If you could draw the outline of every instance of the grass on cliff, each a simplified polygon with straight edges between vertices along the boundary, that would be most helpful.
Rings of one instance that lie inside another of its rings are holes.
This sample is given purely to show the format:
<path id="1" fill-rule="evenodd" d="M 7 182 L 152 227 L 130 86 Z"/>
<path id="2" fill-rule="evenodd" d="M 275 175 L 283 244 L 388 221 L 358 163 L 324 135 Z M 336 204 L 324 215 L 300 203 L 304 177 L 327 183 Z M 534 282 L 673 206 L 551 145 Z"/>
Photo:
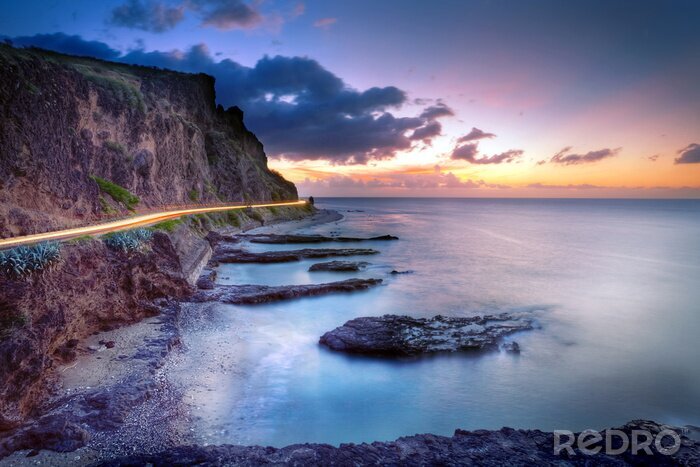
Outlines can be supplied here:
<path id="1" fill-rule="evenodd" d="M 103 70 L 90 66 L 82 64 L 76 64 L 72 67 L 84 76 L 89 81 L 110 92 L 118 101 L 125 102 L 132 108 L 137 110 L 142 113 L 145 113 L 146 109 L 144 98 L 142 93 L 136 86 L 119 75 L 113 74 L 109 74 Z"/>
<path id="2" fill-rule="evenodd" d="M 119 154 L 124 155 L 126 154 L 126 150 L 123 145 L 122 146 L 119 142 L 108 140 L 104 142 L 104 146 L 108 149 Z"/>
<path id="3" fill-rule="evenodd" d="M 170 233 L 174 232 L 178 226 L 182 224 L 183 220 L 180 218 L 175 218 L 177 219 L 172 219 L 161 222 L 156 224 L 151 227 L 152 230 L 161 230 Z"/>
<path id="4" fill-rule="evenodd" d="M 114 183 L 96 176 L 91 176 L 90 178 L 97 183 L 101 191 L 107 194 L 115 200 L 116 202 L 121 203 L 129 210 L 133 211 L 136 206 L 140 202 L 139 198 L 131 193 L 126 189 Z M 103 205 L 103 211 L 104 209 L 104 203 Z"/>

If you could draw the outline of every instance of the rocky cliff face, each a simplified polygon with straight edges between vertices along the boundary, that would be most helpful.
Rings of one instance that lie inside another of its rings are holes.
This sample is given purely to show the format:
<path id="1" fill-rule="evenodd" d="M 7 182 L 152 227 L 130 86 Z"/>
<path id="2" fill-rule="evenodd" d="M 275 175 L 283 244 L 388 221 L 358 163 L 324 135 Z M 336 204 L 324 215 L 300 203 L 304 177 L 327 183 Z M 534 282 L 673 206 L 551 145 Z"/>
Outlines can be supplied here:
<path id="1" fill-rule="evenodd" d="M 294 185 L 267 168 L 267 159 L 262 145 L 243 123 L 243 113 L 236 106 L 227 110 L 215 105 L 214 78 L 203 74 L 195 75 L 69 56 L 33 49 L 16 49 L 0 44 L 0 216 L 0 237 L 16 236 L 84 223 L 128 212 L 127 207 L 138 209 L 196 202 L 289 200 L 298 197 Z M 100 179 L 112 184 L 100 188 Z"/>

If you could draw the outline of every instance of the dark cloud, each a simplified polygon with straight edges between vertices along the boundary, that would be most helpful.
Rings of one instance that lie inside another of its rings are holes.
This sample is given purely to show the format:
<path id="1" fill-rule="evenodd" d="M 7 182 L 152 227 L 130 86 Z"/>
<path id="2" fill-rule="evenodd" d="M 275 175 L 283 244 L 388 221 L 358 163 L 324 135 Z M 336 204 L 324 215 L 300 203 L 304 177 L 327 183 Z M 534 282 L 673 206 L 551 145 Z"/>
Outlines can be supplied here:
<path id="1" fill-rule="evenodd" d="M 437 121 L 431 121 L 425 125 L 416 129 L 413 133 L 410 138 L 412 140 L 419 140 L 427 142 L 433 138 L 440 135 L 442 131 L 442 125 Z"/>
<path id="2" fill-rule="evenodd" d="M 678 151 L 679 156 L 674 161 L 675 164 L 700 163 L 700 144 L 692 143 L 682 150 Z"/>
<path id="3" fill-rule="evenodd" d="M 80 56 L 88 56 L 102 59 L 111 60 L 117 59 L 120 55 L 119 51 L 113 49 L 104 43 L 96 41 L 89 41 L 83 40 L 79 35 L 67 35 L 63 33 L 54 33 L 52 34 L 39 34 L 32 36 L 15 37 L 11 39 L 12 43 L 16 46 L 32 46 L 51 50 L 63 53 Z"/>
<path id="4" fill-rule="evenodd" d="M 386 174 L 379 178 L 374 178 L 367 180 L 356 179 L 349 176 L 334 176 L 320 180 L 314 180 L 306 179 L 298 185 L 301 190 L 316 193 L 328 190 L 350 190 L 360 193 L 366 190 L 380 189 L 407 190 L 454 189 L 510 189 L 509 185 L 489 183 L 481 179 L 470 179 L 462 181 L 457 176 L 450 172 L 445 172 L 437 169 L 432 173 L 412 174 L 400 173 Z"/>
<path id="5" fill-rule="evenodd" d="M 653 162 L 657 161 L 660 156 L 659 154 L 654 154 L 656 155 L 648 156 L 648 159 Z"/>
<path id="6" fill-rule="evenodd" d="M 476 141 L 487 138 L 494 138 L 496 135 L 492 133 L 485 132 L 475 127 L 473 127 L 471 131 L 466 135 L 463 136 L 458 139 L 458 143 L 470 142 L 471 141 Z"/>
<path id="7" fill-rule="evenodd" d="M 161 2 L 153 0 L 128 0 L 127 2 L 113 9 L 109 21 L 111 24 L 136 29 L 153 32 L 163 32 L 173 28 L 184 19 L 184 13 L 185 9 L 182 5 L 173 7 Z"/>
<path id="8" fill-rule="evenodd" d="M 433 120 L 444 117 L 451 116 L 455 115 L 453 110 L 449 107 L 443 103 L 438 103 L 438 104 L 428 107 L 421 113 L 420 117 L 429 120 Z"/>
<path id="9" fill-rule="evenodd" d="M 515 161 L 525 152 L 521 150 L 509 150 L 502 153 L 489 156 L 475 157 L 479 154 L 477 142 L 458 146 L 452 152 L 451 158 L 457 160 L 464 160 L 473 164 L 492 164 L 509 163 Z"/>
<path id="10" fill-rule="evenodd" d="M 172 29 L 183 20 L 187 9 L 200 16 L 201 26 L 210 26 L 223 30 L 228 30 L 236 28 L 253 28 L 263 22 L 263 16 L 256 8 L 240 0 L 184 0 L 176 6 L 157 0 L 127 0 L 127 2 L 114 8 L 108 22 L 114 25 L 158 33 Z"/>
<path id="11" fill-rule="evenodd" d="M 390 158 L 399 150 L 410 149 L 416 140 L 407 136 L 422 127 L 423 140 L 436 130 L 424 117 L 396 117 L 387 109 L 400 107 L 407 99 L 405 92 L 393 86 L 372 88 L 362 91 L 349 88 L 342 80 L 312 59 L 301 57 L 264 57 L 253 67 L 246 67 L 227 59 L 216 63 L 204 45 L 198 45 L 183 53 L 133 51 L 120 59 L 129 63 L 150 65 L 190 72 L 205 72 L 216 77 L 217 100 L 224 106 L 237 105 L 245 111 L 247 125 L 263 140 L 269 154 L 284 157 L 291 160 L 325 159 L 335 163 L 365 163 L 372 159 Z"/>
<path id="12" fill-rule="evenodd" d="M 228 30 L 236 28 L 251 28 L 257 26 L 262 22 L 263 18 L 259 11 L 240 0 L 190 0 L 190 4 L 192 9 L 199 12 L 202 16 L 202 25 L 211 26 L 223 30 Z"/>
<path id="13" fill-rule="evenodd" d="M 451 159 L 458 159 L 470 161 L 474 160 L 478 153 L 478 144 L 466 144 L 464 145 L 455 147 L 451 155 Z"/>
<path id="14" fill-rule="evenodd" d="M 553 163 L 567 165 L 575 165 L 596 162 L 608 158 L 616 156 L 620 152 L 621 148 L 611 149 L 607 148 L 582 154 L 568 153 L 573 147 L 566 147 L 551 158 L 549 162 Z"/>

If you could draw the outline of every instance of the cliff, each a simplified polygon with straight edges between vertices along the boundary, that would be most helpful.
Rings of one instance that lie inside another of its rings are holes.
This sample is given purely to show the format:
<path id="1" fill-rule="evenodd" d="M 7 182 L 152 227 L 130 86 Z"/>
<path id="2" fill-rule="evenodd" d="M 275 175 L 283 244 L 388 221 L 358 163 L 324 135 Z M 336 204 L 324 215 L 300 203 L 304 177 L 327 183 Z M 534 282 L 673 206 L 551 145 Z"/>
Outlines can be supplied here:
<path id="1" fill-rule="evenodd" d="M 76 57 L 35 49 L 17 49 L 0 44 L 0 217 L 0 237 L 18 236 L 86 223 L 138 210 L 176 204 L 228 201 L 235 202 L 297 199 L 297 192 L 293 184 L 268 168 L 263 145 L 243 124 L 243 112 L 235 106 L 226 110 L 215 104 L 214 78 L 203 74 L 196 75 Z"/>

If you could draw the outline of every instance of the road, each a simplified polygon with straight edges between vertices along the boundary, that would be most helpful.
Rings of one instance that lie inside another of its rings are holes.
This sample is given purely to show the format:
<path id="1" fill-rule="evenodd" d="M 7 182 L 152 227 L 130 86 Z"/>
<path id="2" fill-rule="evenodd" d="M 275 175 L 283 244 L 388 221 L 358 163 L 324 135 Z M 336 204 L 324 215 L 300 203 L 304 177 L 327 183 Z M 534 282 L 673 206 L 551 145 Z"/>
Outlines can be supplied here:
<path id="1" fill-rule="evenodd" d="M 130 218 L 117 220 L 99 224 L 56 231 L 4 239 L 0 239 L 0 248 L 12 247 L 44 241 L 55 240 L 63 240 L 86 235 L 102 234 L 115 231 L 150 225 L 186 215 L 225 211 L 239 209 L 304 205 L 308 201 L 300 200 L 298 201 L 248 205 L 236 205 L 189 208 L 134 216 Z"/>

